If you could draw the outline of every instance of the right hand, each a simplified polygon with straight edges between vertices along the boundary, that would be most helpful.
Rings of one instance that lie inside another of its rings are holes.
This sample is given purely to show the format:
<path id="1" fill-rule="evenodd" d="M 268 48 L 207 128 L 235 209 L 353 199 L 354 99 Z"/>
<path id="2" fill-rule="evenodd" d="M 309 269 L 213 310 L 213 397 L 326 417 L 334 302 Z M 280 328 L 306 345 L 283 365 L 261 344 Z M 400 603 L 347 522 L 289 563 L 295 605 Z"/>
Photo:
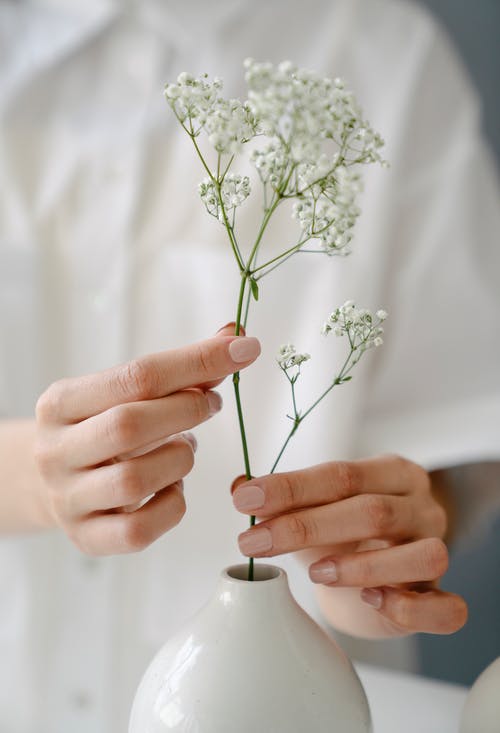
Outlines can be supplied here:
<path id="1" fill-rule="evenodd" d="M 84 553 L 102 555 L 137 551 L 144 548 L 178 523 L 185 511 L 182 481 L 194 465 L 194 437 L 181 433 L 208 419 L 222 407 L 221 397 L 211 389 L 229 375 L 251 364 L 261 351 L 256 338 L 236 337 L 229 325 L 212 338 L 181 348 L 150 355 L 99 373 L 55 382 L 40 397 L 37 404 L 36 461 L 46 487 L 46 503 L 55 522 Z"/>

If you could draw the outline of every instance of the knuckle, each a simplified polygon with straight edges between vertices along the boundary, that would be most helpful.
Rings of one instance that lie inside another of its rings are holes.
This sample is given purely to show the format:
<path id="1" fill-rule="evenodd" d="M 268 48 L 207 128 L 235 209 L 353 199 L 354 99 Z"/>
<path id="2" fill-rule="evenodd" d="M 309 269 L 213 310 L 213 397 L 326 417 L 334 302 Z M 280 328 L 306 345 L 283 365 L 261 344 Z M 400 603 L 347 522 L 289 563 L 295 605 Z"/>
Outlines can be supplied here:
<path id="1" fill-rule="evenodd" d="M 302 492 L 301 490 L 300 481 L 296 481 L 291 474 L 284 473 L 280 475 L 279 479 L 280 481 L 280 494 L 284 507 L 291 507 L 298 501 L 300 501 Z"/>
<path id="2" fill-rule="evenodd" d="M 358 580 L 359 585 L 370 587 L 374 585 L 372 581 L 374 574 L 374 562 L 364 555 L 366 553 L 359 553 L 359 555 L 356 559 L 355 573 Z"/>
<path id="3" fill-rule="evenodd" d="M 46 497 L 47 504 L 49 511 L 56 521 L 58 525 L 62 526 L 64 522 L 64 519 L 67 513 L 67 507 L 68 503 L 65 495 L 50 485 L 47 490 Z"/>
<path id="4" fill-rule="evenodd" d="M 206 420 L 209 416 L 210 412 L 208 399 L 206 394 L 200 390 L 193 389 L 193 390 L 185 391 L 188 399 L 187 406 L 191 420 L 196 425 Z"/>
<path id="5" fill-rule="evenodd" d="M 417 491 L 424 492 L 426 493 L 431 491 L 431 480 L 428 472 L 421 466 L 415 463 L 408 462 L 411 469 L 413 481 L 413 485 Z"/>
<path id="6" fill-rule="evenodd" d="M 430 478 L 428 472 L 420 465 L 398 454 L 390 454 L 388 457 L 392 465 L 392 469 L 399 475 L 402 485 L 407 484 L 412 487 L 415 491 L 423 492 L 430 489 Z"/>
<path id="7" fill-rule="evenodd" d="M 62 379 L 52 383 L 40 396 L 37 401 L 35 411 L 37 420 L 42 423 L 56 420 L 61 413 L 61 407 L 66 390 L 66 386 L 67 380 Z"/>
<path id="8" fill-rule="evenodd" d="M 391 608 L 390 613 L 391 619 L 403 629 L 409 631 L 413 629 L 414 623 L 412 603 L 410 597 L 404 593 L 400 593 L 391 599 Z"/>
<path id="9" fill-rule="evenodd" d="M 146 548 L 152 541 L 151 530 L 138 512 L 131 513 L 122 515 L 121 545 L 124 550 L 128 552 L 138 552 Z"/>
<path id="10" fill-rule="evenodd" d="M 57 459 L 54 450 L 48 447 L 47 445 L 37 442 L 34 448 L 34 459 L 39 473 L 44 479 L 48 479 L 53 475 L 54 469 L 57 463 Z"/>
<path id="11" fill-rule="evenodd" d="M 154 397 L 157 392 L 159 381 L 159 376 L 151 361 L 146 358 L 141 358 L 132 360 L 123 366 L 118 372 L 116 377 L 119 387 L 120 394 L 124 394 L 134 400 L 146 400 Z"/>
<path id="12" fill-rule="evenodd" d="M 394 525 L 395 517 L 394 510 L 391 504 L 386 497 L 375 495 L 364 496 L 364 509 L 366 513 L 370 530 L 377 536 L 383 535 L 389 532 Z"/>
<path id="13" fill-rule="evenodd" d="M 430 579 L 435 579 L 440 577 L 445 574 L 448 568 L 449 561 L 447 548 L 444 542 L 438 536 L 424 540 L 423 553 L 423 560 L 425 568 L 428 571 Z"/>
<path id="14" fill-rule="evenodd" d="M 198 373 L 200 372 L 208 378 L 212 378 L 217 371 L 216 367 L 217 361 L 213 349 L 211 349 L 209 344 L 204 343 L 200 343 L 195 346 L 193 351 L 191 368 L 192 367 L 193 372 Z"/>
<path id="15" fill-rule="evenodd" d="M 337 472 L 336 478 L 332 474 L 332 480 L 339 483 L 342 496 L 349 497 L 357 495 L 361 489 L 361 474 L 358 466 L 352 462 L 340 461 L 335 464 Z"/>
<path id="16" fill-rule="evenodd" d="M 107 436 L 114 447 L 120 451 L 130 446 L 139 431 L 139 421 L 133 409 L 127 405 L 120 405 L 113 408 L 109 411 L 106 427 Z"/>
<path id="17" fill-rule="evenodd" d="M 175 491 L 171 497 L 170 502 L 169 508 L 170 528 L 171 528 L 179 524 L 186 512 L 186 504 L 183 495 L 181 491 Z"/>
<path id="18" fill-rule="evenodd" d="M 134 503 L 142 497 L 144 487 L 141 473 L 138 469 L 137 464 L 133 461 L 126 461 L 115 464 L 112 471 L 111 488 L 113 503 L 116 506 L 123 506 Z"/>
<path id="19" fill-rule="evenodd" d="M 434 517 L 433 526 L 435 526 L 436 534 L 441 538 L 445 536 L 448 529 L 448 515 L 444 507 L 441 504 L 437 503 L 436 504 L 434 512 Z"/>
<path id="20" fill-rule="evenodd" d="M 85 522 L 80 522 L 73 527 L 66 528 L 66 534 L 75 546 L 84 554 L 94 558 L 101 557 L 107 554 L 111 554 L 111 550 L 107 549 L 100 544 L 99 540 L 93 539 L 91 534 L 87 530 L 85 526 Z"/>
<path id="21" fill-rule="evenodd" d="M 294 546 L 300 546 L 304 547 L 313 544 L 317 533 L 314 522 L 298 514 L 290 514 L 286 519 L 286 530 L 292 541 Z"/>

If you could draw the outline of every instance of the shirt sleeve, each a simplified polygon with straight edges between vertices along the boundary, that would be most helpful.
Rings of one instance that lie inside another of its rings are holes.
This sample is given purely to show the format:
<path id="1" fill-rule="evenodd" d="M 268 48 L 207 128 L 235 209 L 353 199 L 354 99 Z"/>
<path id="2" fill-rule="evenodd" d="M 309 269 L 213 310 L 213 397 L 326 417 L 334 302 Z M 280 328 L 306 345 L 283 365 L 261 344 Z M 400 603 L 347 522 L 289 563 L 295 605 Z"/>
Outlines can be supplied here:
<path id="1" fill-rule="evenodd" d="M 362 412 L 358 440 L 359 454 L 367 455 L 390 451 L 400 453 L 432 469 L 500 458 L 498 435 L 500 411 L 498 318 L 500 314 L 500 250 L 498 243 L 500 228 L 499 183 L 492 157 L 481 135 L 480 112 L 476 95 L 454 51 L 434 24 L 428 26 L 418 73 L 410 81 L 407 100 L 401 100 L 402 119 L 397 157 L 391 172 L 393 189 L 391 223 L 385 251 L 386 264 L 380 284 L 381 303 L 389 310 L 384 346 L 376 353 Z"/>

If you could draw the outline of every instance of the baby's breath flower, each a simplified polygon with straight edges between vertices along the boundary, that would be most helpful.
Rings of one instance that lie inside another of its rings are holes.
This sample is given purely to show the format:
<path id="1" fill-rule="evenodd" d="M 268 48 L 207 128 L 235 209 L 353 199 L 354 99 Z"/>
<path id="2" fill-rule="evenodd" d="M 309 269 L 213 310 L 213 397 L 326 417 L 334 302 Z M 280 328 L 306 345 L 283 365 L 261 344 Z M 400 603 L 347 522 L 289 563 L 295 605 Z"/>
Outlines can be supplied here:
<path id="1" fill-rule="evenodd" d="M 227 100 L 219 99 L 207 115 L 204 125 L 210 143 L 218 153 L 234 154 L 240 152 L 242 144 L 250 140 L 255 134 L 255 121 L 247 103 L 243 103 L 236 99 Z"/>
<path id="2" fill-rule="evenodd" d="M 285 344 L 280 347 L 276 359 L 281 369 L 285 371 L 292 368 L 300 365 L 311 358 L 308 353 L 297 353 L 294 344 Z"/>
<path id="3" fill-rule="evenodd" d="M 293 210 L 293 215 L 300 223 L 304 238 L 319 239 L 322 247 L 327 254 L 347 254 L 352 237 L 352 230 L 361 211 L 356 203 L 356 197 L 361 188 L 360 178 L 358 173 L 339 165 L 333 175 L 312 186 L 296 203 Z"/>
<path id="4" fill-rule="evenodd" d="M 211 179 L 206 178 L 200 183 L 198 188 L 200 196 L 207 209 L 208 213 L 218 219 L 221 223 L 225 224 L 223 207 L 227 218 L 232 217 L 235 209 L 243 203 L 250 194 L 251 188 L 248 176 L 242 176 L 238 174 L 228 173 L 220 186 L 220 197 L 216 185 Z"/>
<path id="5" fill-rule="evenodd" d="M 331 331 L 337 336 L 347 336 L 353 350 L 362 352 L 366 349 L 382 345 L 383 341 L 382 336 L 384 329 L 380 324 L 389 315 L 383 310 L 378 310 L 374 317 L 369 309 L 358 309 L 352 300 L 348 300 L 329 315 L 321 330 L 323 335 L 328 335 Z"/>
<path id="6" fill-rule="evenodd" d="M 236 99 L 225 100 L 220 94 L 223 86 L 221 79 L 215 78 L 211 83 L 206 74 L 197 78 L 183 71 L 178 77 L 176 84 L 168 84 L 165 89 L 165 97 L 180 121 L 188 125 L 187 130 L 196 137 L 203 128 L 206 132 L 210 143 L 217 152 L 232 154 L 239 152 L 242 144 L 252 138 L 256 131 L 256 123 L 248 104 Z"/>
<path id="7" fill-rule="evenodd" d="M 216 77 L 212 82 L 208 81 L 208 75 L 205 74 L 198 78 L 191 75 L 184 71 L 177 77 L 177 83 L 168 84 L 165 88 L 165 98 L 174 111 L 179 120 L 183 123 L 187 121 L 193 122 L 197 120 L 199 124 L 203 125 L 208 115 L 217 103 L 219 98 L 219 93 L 222 88 L 222 81 Z"/>

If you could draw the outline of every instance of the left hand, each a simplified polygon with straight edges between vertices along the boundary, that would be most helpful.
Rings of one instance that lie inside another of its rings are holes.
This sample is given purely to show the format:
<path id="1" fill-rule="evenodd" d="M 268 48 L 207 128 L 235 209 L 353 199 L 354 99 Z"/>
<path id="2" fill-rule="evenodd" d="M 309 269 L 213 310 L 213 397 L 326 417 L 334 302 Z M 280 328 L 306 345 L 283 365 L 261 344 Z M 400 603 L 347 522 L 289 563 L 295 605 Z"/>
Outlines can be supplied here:
<path id="1" fill-rule="evenodd" d="M 453 633 L 465 623 L 468 610 L 462 597 L 436 589 L 436 582 L 448 569 L 448 552 L 443 540 L 447 525 L 446 512 L 433 496 L 429 474 L 420 466 L 397 456 L 383 456 L 378 458 L 348 462 L 330 462 L 302 470 L 265 476 L 242 483 L 238 478 L 233 485 L 233 500 L 236 508 L 246 514 L 254 514 L 261 522 L 239 536 L 240 551 L 245 555 L 262 558 L 292 552 L 308 550 L 308 560 L 315 559 L 308 570 L 312 581 L 332 588 L 346 587 L 364 589 L 357 596 L 382 616 L 383 635 L 397 635 L 422 631 L 433 633 Z"/>

